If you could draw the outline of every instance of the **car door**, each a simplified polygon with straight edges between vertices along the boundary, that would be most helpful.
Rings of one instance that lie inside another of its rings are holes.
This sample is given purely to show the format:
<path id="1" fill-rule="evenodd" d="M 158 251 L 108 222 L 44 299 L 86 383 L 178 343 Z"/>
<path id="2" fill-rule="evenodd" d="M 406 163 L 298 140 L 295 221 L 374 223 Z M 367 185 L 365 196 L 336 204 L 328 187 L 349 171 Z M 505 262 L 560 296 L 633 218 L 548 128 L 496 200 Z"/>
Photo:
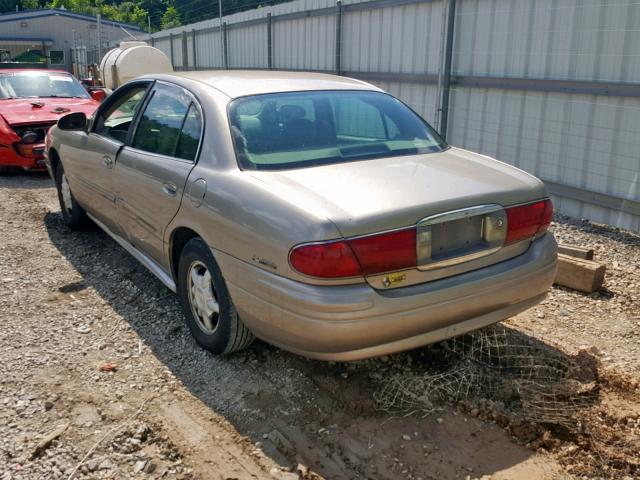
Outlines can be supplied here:
<path id="1" fill-rule="evenodd" d="M 178 211 L 187 179 L 195 163 L 201 140 L 203 123 L 201 107 L 193 95 L 179 86 L 158 81 L 150 92 L 144 108 L 137 121 L 131 140 L 120 152 L 116 163 L 117 197 L 119 220 L 129 241 L 161 265 L 165 264 L 163 243 L 165 229 Z"/>
<path id="2" fill-rule="evenodd" d="M 138 82 L 118 90 L 102 105 L 95 115 L 86 135 L 69 150 L 61 152 L 65 162 L 65 171 L 71 176 L 70 181 L 76 197 L 88 211 L 114 233 L 120 234 L 121 230 L 117 221 L 115 184 L 113 175 L 116 158 L 126 142 L 134 119 L 140 108 L 151 82 Z"/>

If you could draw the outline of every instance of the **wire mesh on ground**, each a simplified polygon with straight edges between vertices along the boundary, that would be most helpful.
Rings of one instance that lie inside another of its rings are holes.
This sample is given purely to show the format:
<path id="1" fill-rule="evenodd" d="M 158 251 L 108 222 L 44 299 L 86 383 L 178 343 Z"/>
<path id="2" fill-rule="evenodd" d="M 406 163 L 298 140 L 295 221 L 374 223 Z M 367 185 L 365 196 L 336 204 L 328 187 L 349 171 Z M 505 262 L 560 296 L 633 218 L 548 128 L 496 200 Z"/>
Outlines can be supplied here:
<path id="1" fill-rule="evenodd" d="M 409 363 L 419 362 L 419 367 L 399 368 L 384 376 L 376 376 L 379 388 L 373 396 L 378 408 L 395 415 L 408 416 L 414 414 L 429 415 L 447 405 L 458 405 L 470 411 L 477 410 L 480 416 L 493 419 L 521 441 L 535 448 L 557 451 L 561 461 L 572 474 L 617 477 L 640 474 L 640 438 L 637 434 L 640 427 L 640 417 L 620 418 L 602 402 L 601 386 L 611 382 L 599 377 L 599 361 L 586 349 L 572 356 L 542 340 L 501 324 L 493 326 L 407 354 Z"/>
<path id="2" fill-rule="evenodd" d="M 423 371 L 397 372 L 384 379 L 381 387 L 374 396 L 379 408 L 388 412 L 402 414 L 421 413 L 426 415 L 434 411 L 440 406 L 470 400 L 489 400 L 516 417 L 526 421 L 568 426 L 575 425 L 577 413 L 596 402 L 598 396 L 597 373 L 592 355 L 581 355 L 572 357 L 537 339 L 499 324 L 445 342 L 434 347 L 428 358 Z"/>

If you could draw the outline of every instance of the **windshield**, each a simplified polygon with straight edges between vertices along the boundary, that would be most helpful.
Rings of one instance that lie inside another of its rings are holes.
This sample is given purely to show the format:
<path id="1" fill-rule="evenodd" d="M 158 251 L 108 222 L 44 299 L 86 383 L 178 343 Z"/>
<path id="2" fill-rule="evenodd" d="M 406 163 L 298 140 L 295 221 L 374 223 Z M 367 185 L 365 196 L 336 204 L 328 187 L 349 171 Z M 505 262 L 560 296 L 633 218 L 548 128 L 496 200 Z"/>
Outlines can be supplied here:
<path id="1" fill-rule="evenodd" d="M 397 99 L 384 93 L 368 91 L 312 91 L 258 95 L 239 98 L 231 103 L 229 109 L 231 129 L 239 164 L 244 169 L 285 169 L 377 158 L 437 152 L 446 147 L 445 143 L 426 122 Z"/>
<path id="2" fill-rule="evenodd" d="M 30 72 L 6 72 L 0 73 L 0 99 L 25 98 L 51 97 L 72 98 L 90 98 L 89 95 L 82 85 L 71 75 L 61 72 Z"/>

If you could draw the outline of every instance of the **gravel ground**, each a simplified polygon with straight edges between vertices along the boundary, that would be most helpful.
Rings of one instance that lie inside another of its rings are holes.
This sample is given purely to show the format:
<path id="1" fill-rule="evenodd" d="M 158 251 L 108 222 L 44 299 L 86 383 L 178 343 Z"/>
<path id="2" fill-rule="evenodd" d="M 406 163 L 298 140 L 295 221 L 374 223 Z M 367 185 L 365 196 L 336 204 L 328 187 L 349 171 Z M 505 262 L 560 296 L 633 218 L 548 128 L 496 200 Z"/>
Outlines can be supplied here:
<path id="1" fill-rule="evenodd" d="M 590 295 L 555 286 L 548 298 L 538 307 L 521 316 L 516 324 L 530 328 L 547 339 L 554 341 L 573 351 L 582 348 L 591 348 L 607 367 L 640 379 L 640 235 L 612 228 L 560 217 L 552 227 L 558 243 L 594 248 L 594 260 L 606 264 L 605 284 L 603 289 Z"/>
<path id="2" fill-rule="evenodd" d="M 386 379 L 399 371 L 417 378 L 431 367 L 438 346 L 351 364 L 310 361 L 257 341 L 248 351 L 222 358 L 212 356 L 195 345 L 181 315 L 177 298 L 100 230 L 73 234 L 63 226 L 51 181 L 42 175 L 0 177 L 0 424 L 0 479 L 141 478 L 199 479 L 292 478 L 475 479 L 638 478 L 640 426 L 640 350 L 640 238 L 633 234 L 559 217 L 553 227 L 559 240 L 596 249 L 596 259 L 607 263 L 606 289 L 592 296 L 554 287 L 545 303 L 506 322 L 508 329 L 552 347 L 568 358 L 592 358 L 597 392 L 574 428 L 557 428 L 546 424 L 524 425 L 502 415 L 491 400 L 470 398 L 462 402 L 445 402 L 428 416 L 385 413 L 375 399 Z"/>

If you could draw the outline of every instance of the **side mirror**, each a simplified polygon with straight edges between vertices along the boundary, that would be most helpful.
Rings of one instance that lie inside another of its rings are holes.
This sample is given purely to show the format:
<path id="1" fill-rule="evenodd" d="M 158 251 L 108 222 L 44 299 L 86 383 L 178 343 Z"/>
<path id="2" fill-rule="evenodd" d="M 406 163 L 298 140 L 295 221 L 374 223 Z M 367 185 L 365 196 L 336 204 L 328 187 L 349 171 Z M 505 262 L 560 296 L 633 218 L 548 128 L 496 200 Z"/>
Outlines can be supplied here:
<path id="1" fill-rule="evenodd" d="M 59 119 L 57 125 L 59 129 L 64 130 L 72 131 L 73 130 L 84 130 L 87 125 L 87 119 L 86 115 L 82 112 L 76 112 L 64 116 Z"/>
<path id="2" fill-rule="evenodd" d="M 93 99 L 99 102 L 102 102 L 107 96 L 107 92 L 103 89 L 92 89 L 91 91 L 90 89 L 90 94 Z"/>

